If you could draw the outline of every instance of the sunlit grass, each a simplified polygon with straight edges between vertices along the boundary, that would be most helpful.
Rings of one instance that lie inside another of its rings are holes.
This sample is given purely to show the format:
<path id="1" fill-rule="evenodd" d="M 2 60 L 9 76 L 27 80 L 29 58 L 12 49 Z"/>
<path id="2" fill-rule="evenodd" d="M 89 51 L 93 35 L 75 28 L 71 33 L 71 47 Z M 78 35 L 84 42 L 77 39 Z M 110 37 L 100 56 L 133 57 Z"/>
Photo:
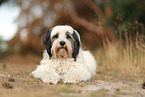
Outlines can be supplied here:
<path id="1" fill-rule="evenodd" d="M 145 64 L 144 66 L 145 60 L 145 53 L 137 49 L 133 46 L 129 45 L 125 46 L 120 45 L 122 44 L 116 43 L 114 44 L 110 44 L 105 47 L 101 48 L 94 53 L 97 61 L 98 63 L 98 71 L 96 72 L 102 72 L 100 73 L 111 75 L 109 74 L 116 76 L 120 75 L 120 78 L 128 77 L 129 78 L 143 78 L 144 74 Z"/>

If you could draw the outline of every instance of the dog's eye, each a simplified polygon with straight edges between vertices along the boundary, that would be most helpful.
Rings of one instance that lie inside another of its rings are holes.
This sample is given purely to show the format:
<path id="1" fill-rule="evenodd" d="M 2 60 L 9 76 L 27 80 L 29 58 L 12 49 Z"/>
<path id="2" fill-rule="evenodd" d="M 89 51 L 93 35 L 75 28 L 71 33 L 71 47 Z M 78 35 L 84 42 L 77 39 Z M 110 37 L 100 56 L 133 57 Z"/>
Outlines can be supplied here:
<path id="1" fill-rule="evenodd" d="M 53 36 L 53 39 L 58 38 L 58 34 L 57 34 Z"/>
<path id="2" fill-rule="evenodd" d="M 70 35 L 66 35 L 67 40 L 68 39 L 71 38 Z"/>

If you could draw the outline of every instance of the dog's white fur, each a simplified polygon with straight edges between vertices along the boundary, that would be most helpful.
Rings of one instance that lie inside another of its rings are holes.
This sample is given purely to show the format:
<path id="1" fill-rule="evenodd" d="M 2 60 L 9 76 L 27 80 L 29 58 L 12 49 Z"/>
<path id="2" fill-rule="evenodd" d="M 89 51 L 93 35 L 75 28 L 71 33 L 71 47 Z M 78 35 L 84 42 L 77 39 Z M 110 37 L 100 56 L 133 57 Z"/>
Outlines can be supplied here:
<path id="1" fill-rule="evenodd" d="M 52 58 L 50 59 L 48 54 L 47 53 L 46 49 L 43 54 L 43 58 L 40 63 L 41 64 L 37 66 L 36 70 L 32 72 L 32 75 L 37 78 L 39 78 L 45 83 L 52 83 L 56 84 L 61 80 L 65 83 L 79 83 L 79 82 L 88 80 L 92 77 L 91 76 L 96 74 L 96 69 L 97 67 L 96 62 L 94 58 L 90 52 L 88 51 L 84 51 L 80 48 L 78 56 L 76 61 L 74 61 L 74 59 L 70 57 L 66 58 Z M 68 27 L 64 27 L 63 30 L 65 29 L 66 30 L 72 30 L 72 28 L 68 28 L 71 26 L 66 26 Z M 59 29 L 53 29 L 51 35 L 55 34 L 55 30 L 57 30 Z M 62 30 L 63 29 L 61 29 L 58 30 Z M 69 31 L 71 32 L 73 31 Z M 80 40 L 80 37 L 79 38 Z"/>

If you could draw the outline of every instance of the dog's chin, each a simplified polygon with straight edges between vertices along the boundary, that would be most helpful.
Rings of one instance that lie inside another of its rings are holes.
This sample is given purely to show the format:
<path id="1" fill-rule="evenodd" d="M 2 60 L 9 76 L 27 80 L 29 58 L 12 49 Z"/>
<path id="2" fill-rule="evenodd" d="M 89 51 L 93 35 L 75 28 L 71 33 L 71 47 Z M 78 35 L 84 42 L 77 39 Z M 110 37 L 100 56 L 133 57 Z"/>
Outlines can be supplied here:
<path id="1" fill-rule="evenodd" d="M 57 53 L 56 53 L 58 58 L 68 58 L 69 56 L 67 47 L 60 47 L 57 49 Z"/>

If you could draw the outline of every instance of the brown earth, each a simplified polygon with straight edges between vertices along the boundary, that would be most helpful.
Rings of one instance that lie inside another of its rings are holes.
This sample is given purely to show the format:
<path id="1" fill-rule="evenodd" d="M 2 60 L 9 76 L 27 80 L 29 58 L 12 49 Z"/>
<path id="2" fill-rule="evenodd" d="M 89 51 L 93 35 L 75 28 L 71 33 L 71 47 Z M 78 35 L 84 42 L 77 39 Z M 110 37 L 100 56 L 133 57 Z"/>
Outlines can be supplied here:
<path id="1" fill-rule="evenodd" d="M 145 89 L 142 89 L 142 85 L 143 81 L 142 79 L 134 79 L 136 78 L 128 79 L 129 78 L 124 79 L 120 78 L 123 76 L 117 77 L 116 77 L 108 73 L 108 75 L 97 71 L 97 75 L 93 76 L 91 80 L 86 82 L 82 82 L 78 84 L 66 84 L 60 83 L 56 85 L 43 83 L 40 79 L 36 79 L 31 76 L 31 72 L 34 70 L 41 59 L 42 58 L 33 54 L 29 55 L 28 54 L 23 56 L 19 55 L 13 55 L 3 58 L 0 59 L 0 97 L 145 97 Z M 98 65 L 98 71 L 99 69 L 100 65 L 99 67 Z"/>

